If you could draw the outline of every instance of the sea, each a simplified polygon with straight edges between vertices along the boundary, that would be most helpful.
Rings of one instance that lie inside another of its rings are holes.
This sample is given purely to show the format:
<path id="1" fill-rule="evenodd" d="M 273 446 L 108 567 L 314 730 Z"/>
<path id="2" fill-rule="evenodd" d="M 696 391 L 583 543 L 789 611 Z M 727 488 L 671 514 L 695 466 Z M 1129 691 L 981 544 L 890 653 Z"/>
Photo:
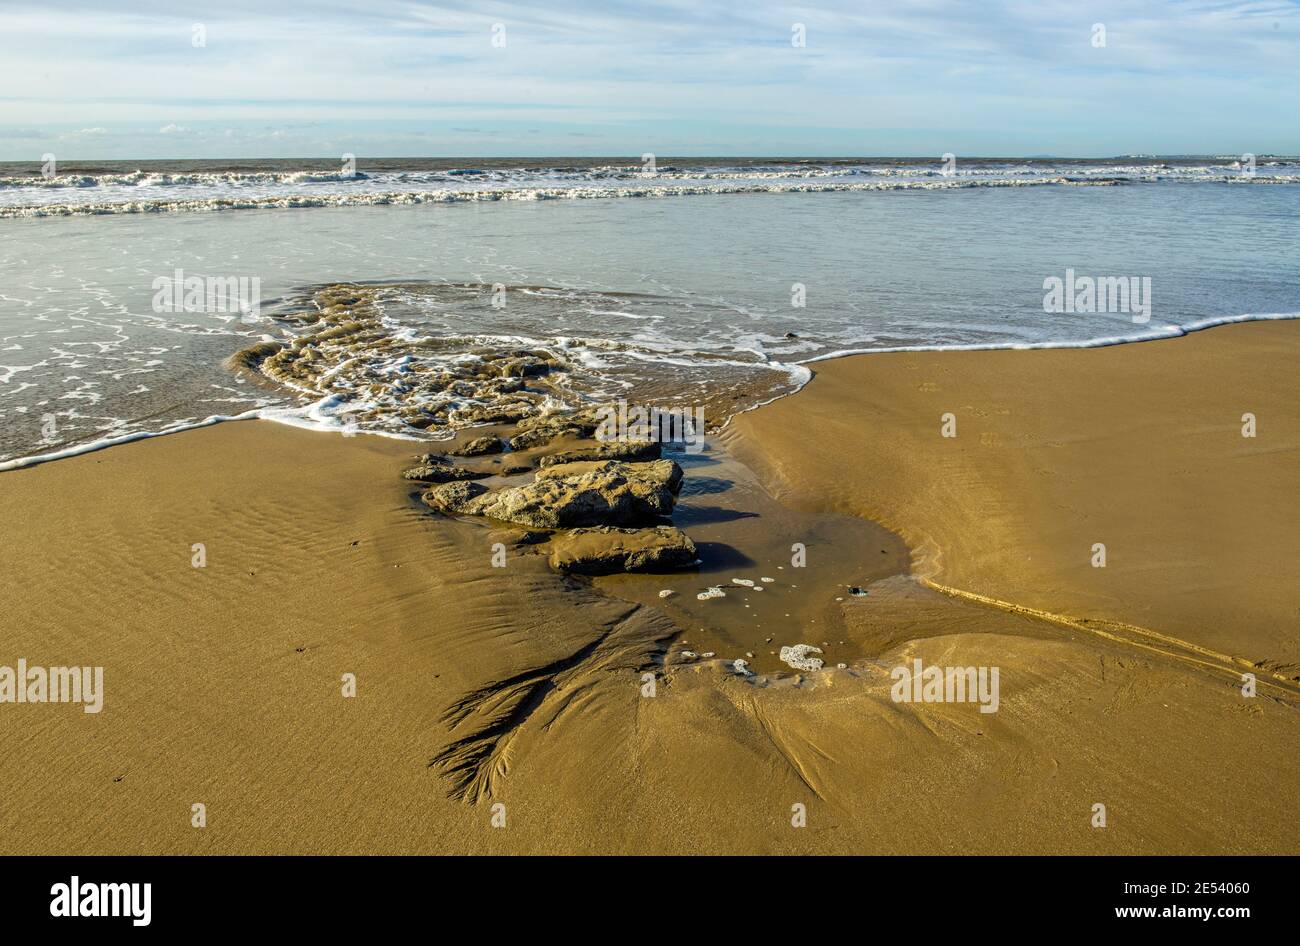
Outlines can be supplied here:
<path id="1" fill-rule="evenodd" d="M 477 361 L 515 351 L 553 365 L 546 407 L 616 399 L 669 408 L 703 408 L 709 428 L 807 384 L 819 360 L 855 353 L 915 350 L 1100 346 L 1169 337 L 1227 322 L 1300 316 L 1300 159 L 1284 156 L 1128 156 L 1104 159 L 913 157 L 863 158 L 677 158 L 636 155 L 618 158 L 365 159 L 0 163 L 0 470 L 236 418 L 260 417 L 289 424 L 422 440 L 442 439 L 487 396 L 480 387 L 449 385 L 439 412 L 416 417 L 402 399 L 413 373 L 460 372 Z M 369 306 L 371 341 L 293 387 L 234 366 L 232 355 L 276 343 L 325 348 L 321 325 L 308 316 L 354 286 Z"/>

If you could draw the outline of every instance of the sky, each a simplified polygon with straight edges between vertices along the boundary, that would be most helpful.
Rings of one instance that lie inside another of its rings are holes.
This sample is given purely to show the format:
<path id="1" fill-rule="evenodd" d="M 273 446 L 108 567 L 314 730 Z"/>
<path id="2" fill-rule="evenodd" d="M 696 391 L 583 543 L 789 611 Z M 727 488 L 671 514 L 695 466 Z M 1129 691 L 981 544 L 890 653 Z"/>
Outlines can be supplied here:
<path id="1" fill-rule="evenodd" d="M 803 3 L 736 2 L 394 2 L 390 0 L 263 0 L 94 2 L 0 0 L 0 160 L 103 159 L 379 156 L 860 155 L 1107 156 L 1129 154 L 1300 154 L 1300 0 L 1220 3 L 1206 0 L 1028 0 L 1021 2 L 910 0 Z"/>

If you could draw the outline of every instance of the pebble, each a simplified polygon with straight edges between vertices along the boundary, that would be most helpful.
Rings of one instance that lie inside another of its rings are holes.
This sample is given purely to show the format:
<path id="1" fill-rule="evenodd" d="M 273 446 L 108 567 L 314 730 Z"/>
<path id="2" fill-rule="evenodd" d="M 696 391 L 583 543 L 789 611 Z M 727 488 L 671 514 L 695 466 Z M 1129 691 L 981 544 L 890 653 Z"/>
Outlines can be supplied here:
<path id="1" fill-rule="evenodd" d="M 867 596 L 868 592 L 856 586 L 850 587 L 850 595 L 855 596 Z"/>
<path id="2" fill-rule="evenodd" d="M 769 577 L 760 577 L 760 581 L 764 583 L 773 583 L 776 579 Z"/>
<path id="3" fill-rule="evenodd" d="M 697 594 L 697 599 L 702 601 L 714 598 L 720 598 L 726 596 L 725 592 L 718 586 L 712 586 L 706 590 Z"/>
<path id="4" fill-rule="evenodd" d="M 661 598 L 667 598 L 672 596 L 676 593 L 670 589 L 665 589 L 658 592 L 658 596 Z"/>
<path id="5" fill-rule="evenodd" d="M 749 588 L 753 588 L 755 584 L 753 580 L 738 578 L 733 578 L 731 583 Z"/>
<path id="6" fill-rule="evenodd" d="M 736 659 L 733 663 L 733 667 L 736 672 L 741 675 L 746 676 L 752 675 L 752 673 L 748 668 L 747 660 L 742 659 Z"/>

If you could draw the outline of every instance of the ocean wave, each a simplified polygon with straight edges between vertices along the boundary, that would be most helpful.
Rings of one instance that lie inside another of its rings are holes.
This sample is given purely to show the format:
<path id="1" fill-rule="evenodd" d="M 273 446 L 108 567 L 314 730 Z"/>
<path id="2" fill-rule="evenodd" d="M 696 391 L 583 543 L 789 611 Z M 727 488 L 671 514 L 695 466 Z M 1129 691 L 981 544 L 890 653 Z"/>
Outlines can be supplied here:
<path id="1" fill-rule="evenodd" d="M 420 190 L 369 192 L 279 194 L 109 201 L 92 201 L 0 206 L 0 218 L 25 218 L 270 209 L 287 209 L 478 202 L 650 198 L 752 194 L 823 193 L 910 190 L 958 190 L 972 188 L 1010 188 L 1048 186 L 1112 186 L 1148 182 L 1146 178 L 1137 179 L 1110 176 L 1013 179 L 946 178 L 937 180 L 900 179 L 883 181 L 821 182 L 768 182 L 704 185 L 672 185 L 498 188 L 471 190 Z M 1219 181 L 1228 184 L 1300 184 L 1300 175 L 1276 175 L 1253 177 L 1223 175 Z"/>
<path id="2" fill-rule="evenodd" d="M 1171 324 L 1134 334 L 1101 336 L 1083 340 L 1047 340 L 1032 342 L 1005 342 L 958 344 L 927 344 L 881 347 L 865 347 L 842 349 L 821 354 L 805 360 L 800 364 L 807 364 L 857 355 L 914 352 L 1018 350 L 1087 349 L 1181 337 L 1195 332 L 1226 325 L 1258 321 L 1300 320 L 1300 312 L 1277 313 L 1250 313 L 1207 318 L 1180 325 Z"/>
<path id="3" fill-rule="evenodd" d="M 11 218 L 448 203 L 633 198 L 770 193 L 806 193 L 1054 186 L 1106 186 L 1163 183 L 1300 184 L 1300 175 L 1284 173 L 1294 162 L 1272 158 L 1261 162 L 1256 173 L 1245 173 L 1236 160 L 1217 164 L 1173 165 L 1165 163 L 992 163 L 973 161 L 946 169 L 936 164 L 790 165 L 744 165 L 712 167 L 666 165 L 650 172 L 638 166 L 427 168 L 357 171 L 331 170 L 186 172 L 140 170 L 95 174 L 0 177 L 0 217 Z"/>
<path id="4" fill-rule="evenodd" d="M 323 171 L 264 172 L 178 173 L 151 172 L 137 170 L 132 172 L 99 174 L 72 174 L 45 176 L 18 176 L 0 177 L 0 189 L 74 189 L 120 187 L 181 187 L 260 186 L 326 183 L 340 183 L 369 180 L 369 175 L 362 172 Z"/>

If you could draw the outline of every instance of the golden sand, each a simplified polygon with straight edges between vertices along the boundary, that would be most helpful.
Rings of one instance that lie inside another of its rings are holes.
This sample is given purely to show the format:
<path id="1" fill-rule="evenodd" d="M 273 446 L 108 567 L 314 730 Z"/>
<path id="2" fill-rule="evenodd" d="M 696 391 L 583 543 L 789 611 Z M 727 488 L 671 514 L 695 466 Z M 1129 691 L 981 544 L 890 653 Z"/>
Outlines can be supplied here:
<path id="1" fill-rule="evenodd" d="M 807 641 L 807 615 L 832 611 L 851 666 L 757 687 L 714 661 L 682 661 L 680 640 L 700 637 L 657 582 L 557 578 L 538 554 L 511 545 L 507 568 L 494 568 L 492 545 L 508 532 L 431 516 L 399 477 L 412 445 L 244 421 L 142 442 L 0 475 L 5 633 L 0 662 L 104 666 L 104 711 L 87 715 L 74 705 L 0 705 L 0 848 L 3 853 L 505 852 L 1296 853 L 1297 738 L 1297 514 L 1300 323 L 1251 323 L 1174 340 L 1097 350 L 876 355 L 825 363 L 805 391 L 735 420 L 720 466 L 742 459 L 757 475 L 735 492 L 698 493 L 692 535 L 736 550 L 735 570 L 775 565 L 797 531 L 829 516 L 837 525 L 808 542 L 805 610 L 771 633 L 780 644 Z M 889 670 L 918 658 L 927 664 L 999 667 L 999 712 L 983 715 L 973 703 L 894 703 Z M 882 522 L 913 549 L 914 576 L 879 528 L 890 565 L 853 561 L 839 535 L 844 515 Z M 718 646 L 754 646 L 734 620 L 710 630 Z M 1242 671 L 1259 674 L 1259 696 L 1241 696 Z M 833 587 L 861 579 L 867 596 L 830 595 Z M 1258 437 L 1241 438 L 1241 413 L 1257 415 Z M 940 437 L 941 414 L 956 415 L 957 438 Z M 207 827 L 191 827 L 193 804 L 206 805 Z M 1094 543 L 1106 544 L 1106 568 L 1092 567 Z M 764 510 L 748 520 L 725 514 L 744 505 Z M 806 806 L 807 827 L 792 827 L 793 806 Z M 1107 827 L 1092 827 L 1095 804 L 1106 805 Z M 356 696 L 343 696 L 344 674 L 355 674 Z M 194 568 L 194 543 L 204 544 L 206 566 Z"/>

